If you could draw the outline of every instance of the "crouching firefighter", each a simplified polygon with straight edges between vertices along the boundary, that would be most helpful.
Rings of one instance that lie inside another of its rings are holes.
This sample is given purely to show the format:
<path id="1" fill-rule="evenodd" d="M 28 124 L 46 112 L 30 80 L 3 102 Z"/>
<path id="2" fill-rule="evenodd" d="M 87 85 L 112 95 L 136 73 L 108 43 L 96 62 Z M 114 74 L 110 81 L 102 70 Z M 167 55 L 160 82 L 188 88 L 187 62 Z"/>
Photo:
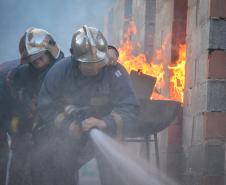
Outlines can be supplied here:
<path id="1" fill-rule="evenodd" d="M 35 174 L 34 185 L 46 184 L 51 185 L 74 185 L 78 179 L 78 169 L 89 160 L 94 157 L 94 152 L 92 147 L 88 138 L 83 137 L 91 128 L 97 128 L 114 137 L 118 133 L 129 131 L 136 123 L 136 116 L 139 111 L 139 107 L 130 83 L 128 74 L 122 65 L 117 62 L 114 56 L 109 57 L 108 48 L 107 41 L 101 32 L 95 28 L 84 26 L 73 34 L 71 45 L 71 56 L 64 59 L 53 66 L 46 76 L 39 94 L 37 116 L 37 124 L 34 131 L 36 149 L 33 155 L 33 161 L 37 163 L 33 165 Z"/>
<path id="2" fill-rule="evenodd" d="M 36 107 L 37 97 L 43 80 L 45 75 L 50 68 L 59 60 L 63 58 L 63 54 L 60 50 L 58 46 L 53 38 L 50 33 L 45 30 L 36 28 L 29 28 L 24 34 L 20 40 L 19 44 L 20 60 L 21 65 L 18 66 L 12 70 L 8 76 L 8 87 L 10 91 L 11 100 L 11 114 L 9 132 L 12 141 L 11 148 L 13 154 L 12 157 L 11 166 L 9 172 L 9 185 L 24 185 L 31 184 L 30 157 L 30 152 L 32 143 L 32 139 L 31 134 L 32 126 L 36 111 Z"/>

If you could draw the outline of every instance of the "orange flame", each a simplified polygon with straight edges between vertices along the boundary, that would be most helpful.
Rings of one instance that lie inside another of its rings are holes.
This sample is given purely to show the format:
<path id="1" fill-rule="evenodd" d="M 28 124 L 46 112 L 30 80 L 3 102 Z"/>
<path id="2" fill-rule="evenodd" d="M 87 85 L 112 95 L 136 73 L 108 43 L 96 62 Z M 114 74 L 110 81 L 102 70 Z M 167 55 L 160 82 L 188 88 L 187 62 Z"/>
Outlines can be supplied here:
<path id="1" fill-rule="evenodd" d="M 186 54 L 186 46 L 185 44 L 179 46 L 179 57 L 177 61 L 176 60 L 175 65 L 171 64 L 168 68 L 169 68 L 171 72 L 170 85 L 170 95 L 173 100 L 175 100 L 179 101 L 183 103 L 184 94 L 185 76 L 185 72 Z"/>
<path id="2" fill-rule="evenodd" d="M 163 64 L 155 64 L 154 59 L 153 59 L 151 63 L 147 63 L 147 61 L 146 56 L 142 53 L 135 56 L 132 52 L 133 52 L 134 47 L 132 42 L 130 39 L 131 35 L 135 34 L 137 31 L 134 22 L 130 22 L 130 25 L 129 25 L 127 30 L 124 35 L 124 41 L 118 50 L 119 50 L 120 55 L 119 57 L 119 61 L 126 69 L 129 73 L 133 70 L 138 71 L 140 71 L 145 74 L 156 77 L 157 79 L 156 85 L 159 89 L 160 88 L 164 86 L 164 78 L 163 80 L 164 75 Z"/>
<path id="3" fill-rule="evenodd" d="M 152 95 L 151 99 L 159 99 L 164 100 L 169 99 L 161 95 L 161 90 L 165 85 L 164 77 L 165 78 L 164 64 L 167 64 L 166 58 L 164 55 L 164 53 L 166 46 L 169 42 L 170 38 L 170 34 L 168 34 L 165 40 L 160 49 L 156 50 L 154 54 L 151 59 L 150 63 L 148 63 L 145 54 L 141 53 L 137 55 L 133 55 L 134 46 L 131 40 L 132 35 L 136 34 L 137 32 L 136 26 L 134 22 L 130 22 L 128 28 L 123 36 L 123 42 L 118 50 L 120 54 L 119 58 L 119 62 L 124 66 L 129 74 L 132 70 L 139 71 L 145 74 L 156 77 L 157 79 L 155 89 Z M 184 75 L 181 79 L 178 74 L 182 75 L 185 72 L 179 72 L 182 67 L 184 71 L 184 62 L 179 62 L 183 59 L 185 62 L 184 54 L 186 47 L 183 51 L 183 56 L 180 56 L 176 63 L 177 65 L 168 67 L 172 74 L 170 81 L 170 85 L 174 87 L 170 87 L 170 97 L 175 100 L 183 102 L 183 90 L 184 86 L 182 88 L 182 81 L 184 85 Z M 172 79 L 177 79 L 178 84 Z M 186 52 L 185 55 L 186 57 Z"/>

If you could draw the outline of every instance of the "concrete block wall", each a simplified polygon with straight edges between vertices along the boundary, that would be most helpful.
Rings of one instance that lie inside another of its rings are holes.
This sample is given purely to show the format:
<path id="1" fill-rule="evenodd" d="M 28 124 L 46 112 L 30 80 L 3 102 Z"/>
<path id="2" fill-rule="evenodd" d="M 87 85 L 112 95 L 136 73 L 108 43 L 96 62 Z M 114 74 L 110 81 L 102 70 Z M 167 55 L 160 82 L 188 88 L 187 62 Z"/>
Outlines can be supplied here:
<path id="1" fill-rule="evenodd" d="M 109 43 L 109 44 L 113 44 L 114 46 L 119 47 L 123 37 L 125 14 L 125 6 L 126 0 L 117 0 L 116 3 L 114 3 L 111 9 L 110 9 L 106 19 L 107 19 L 104 26 L 105 27 L 104 34 L 106 36 Z"/>
<path id="2" fill-rule="evenodd" d="M 147 58 L 147 61 L 150 61 L 152 54 L 153 56 L 154 50 L 155 31 L 156 15 L 156 0 L 148 0 L 146 1 L 145 16 L 145 30 L 144 41 L 145 39 L 144 46 L 144 52 Z"/>
<path id="3" fill-rule="evenodd" d="M 225 86 L 226 80 L 226 55 L 225 51 L 226 41 L 226 15 L 225 11 L 226 5 L 226 0 L 188 0 L 187 38 L 186 39 L 188 48 L 187 51 L 186 76 L 185 98 L 183 118 L 183 146 L 185 159 L 184 183 L 190 185 L 190 184 L 205 185 L 213 184 L 216 185 L 223 185 L 225 177 L 225 150 L 226 128 L 226 90 Z"/>
<path id="4" fill-rule="evenodd" d="M 147 0 L 133 0 L 132 3 L 132 14 L 131 19 L 135 22 L 137 29 L 137 34 L 132 37 L 132 40 L 135 45 L 134 51 L 135 56 L 137 54 L 144 53 L 144 46 L 145 40 L 144 42 L 145 36 L 144 38 L 145 30 L 145 11 L 146 5 L 145 1 Z"/>

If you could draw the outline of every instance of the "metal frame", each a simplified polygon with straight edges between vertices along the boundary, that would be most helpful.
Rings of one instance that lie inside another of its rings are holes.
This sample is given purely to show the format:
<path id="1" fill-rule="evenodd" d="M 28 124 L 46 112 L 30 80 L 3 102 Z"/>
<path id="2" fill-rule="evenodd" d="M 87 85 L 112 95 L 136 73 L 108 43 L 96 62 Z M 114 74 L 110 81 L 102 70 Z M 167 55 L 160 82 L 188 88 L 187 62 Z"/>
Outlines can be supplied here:
<path id="1" fill-rule="evenodd" d="M 153 134 L 154 138 L 155 139 L 151 139 L 151 135 L 145 135 L 144 137 L 130 138 L 125 138 L 124 141 L 127 142 L 143 142 L 145 143 L 146 151 L 146 158 L 149 162 L 150 158 L 150 142 L 154 142 L 155 146 L 155 154 L 156 164 L 157 168 L 160 168 L 160 162 L 159 153 L 158 142 L 157 133 L 155 133 Z"/>

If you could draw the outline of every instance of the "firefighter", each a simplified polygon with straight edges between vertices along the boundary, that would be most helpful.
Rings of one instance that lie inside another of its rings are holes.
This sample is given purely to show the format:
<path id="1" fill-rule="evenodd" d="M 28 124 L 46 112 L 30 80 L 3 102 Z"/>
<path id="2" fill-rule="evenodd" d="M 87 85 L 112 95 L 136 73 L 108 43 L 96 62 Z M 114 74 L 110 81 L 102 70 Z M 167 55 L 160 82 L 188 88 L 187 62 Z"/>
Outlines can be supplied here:
<path id="1" fill-rule="evenodd" d="M 107 41 L 103 35 L 98 29 L 91 27 L 84 26 L 73 34 L 71 45 L 71 56 L 64 59 L 58 63 L 50 70 L 46 76 L 39 94 L 36 127 L 35 125 L 34 133 L 36 149 L 33 155 L 34 181 L 34 185 L 42 185 L 46 184 L 51 185 L 64 185 L 62 184 L 72 185 L 76 182 L 78 175 L 78 169 L 94 155 L 88 152 L 86 157 L 84 149 L 90 141 L 86 136 L 88 131 L 93 128 L 97 128 L 112 136 L 119 135 L 126 131 L 130 131 L 136 123 L 136 116 L 139 111 L 139 106 L 132 89 L 128 74 L 122 65 L 115 61 L 115 56 L 109 57 Z M 116 58 L 118 54 L 116 51 Z"/>
<path id="2" fill-rule="evenodd" d="M 30 166 L 29 155 L 31 149 L 32 143 L 31 131 L 36 109 L 37 96 L 41 87 L 42 82 L 46 73 L 56 62 L 64 57 L 62 52 L 53 38 L 46 30 L 32 27 L 26 30 L 19 43 L 20 61 L 21 65 L 18 66 L 10 71 L 7 78 L 7 84 L 10 94 L 10 110 L 11 108 L 9 127 L 8 131 L 12 141 L 11 148 L 13 153 L 10 170 L 8 175 L 9 177 L 9 185 L 31 184 Z"/>

